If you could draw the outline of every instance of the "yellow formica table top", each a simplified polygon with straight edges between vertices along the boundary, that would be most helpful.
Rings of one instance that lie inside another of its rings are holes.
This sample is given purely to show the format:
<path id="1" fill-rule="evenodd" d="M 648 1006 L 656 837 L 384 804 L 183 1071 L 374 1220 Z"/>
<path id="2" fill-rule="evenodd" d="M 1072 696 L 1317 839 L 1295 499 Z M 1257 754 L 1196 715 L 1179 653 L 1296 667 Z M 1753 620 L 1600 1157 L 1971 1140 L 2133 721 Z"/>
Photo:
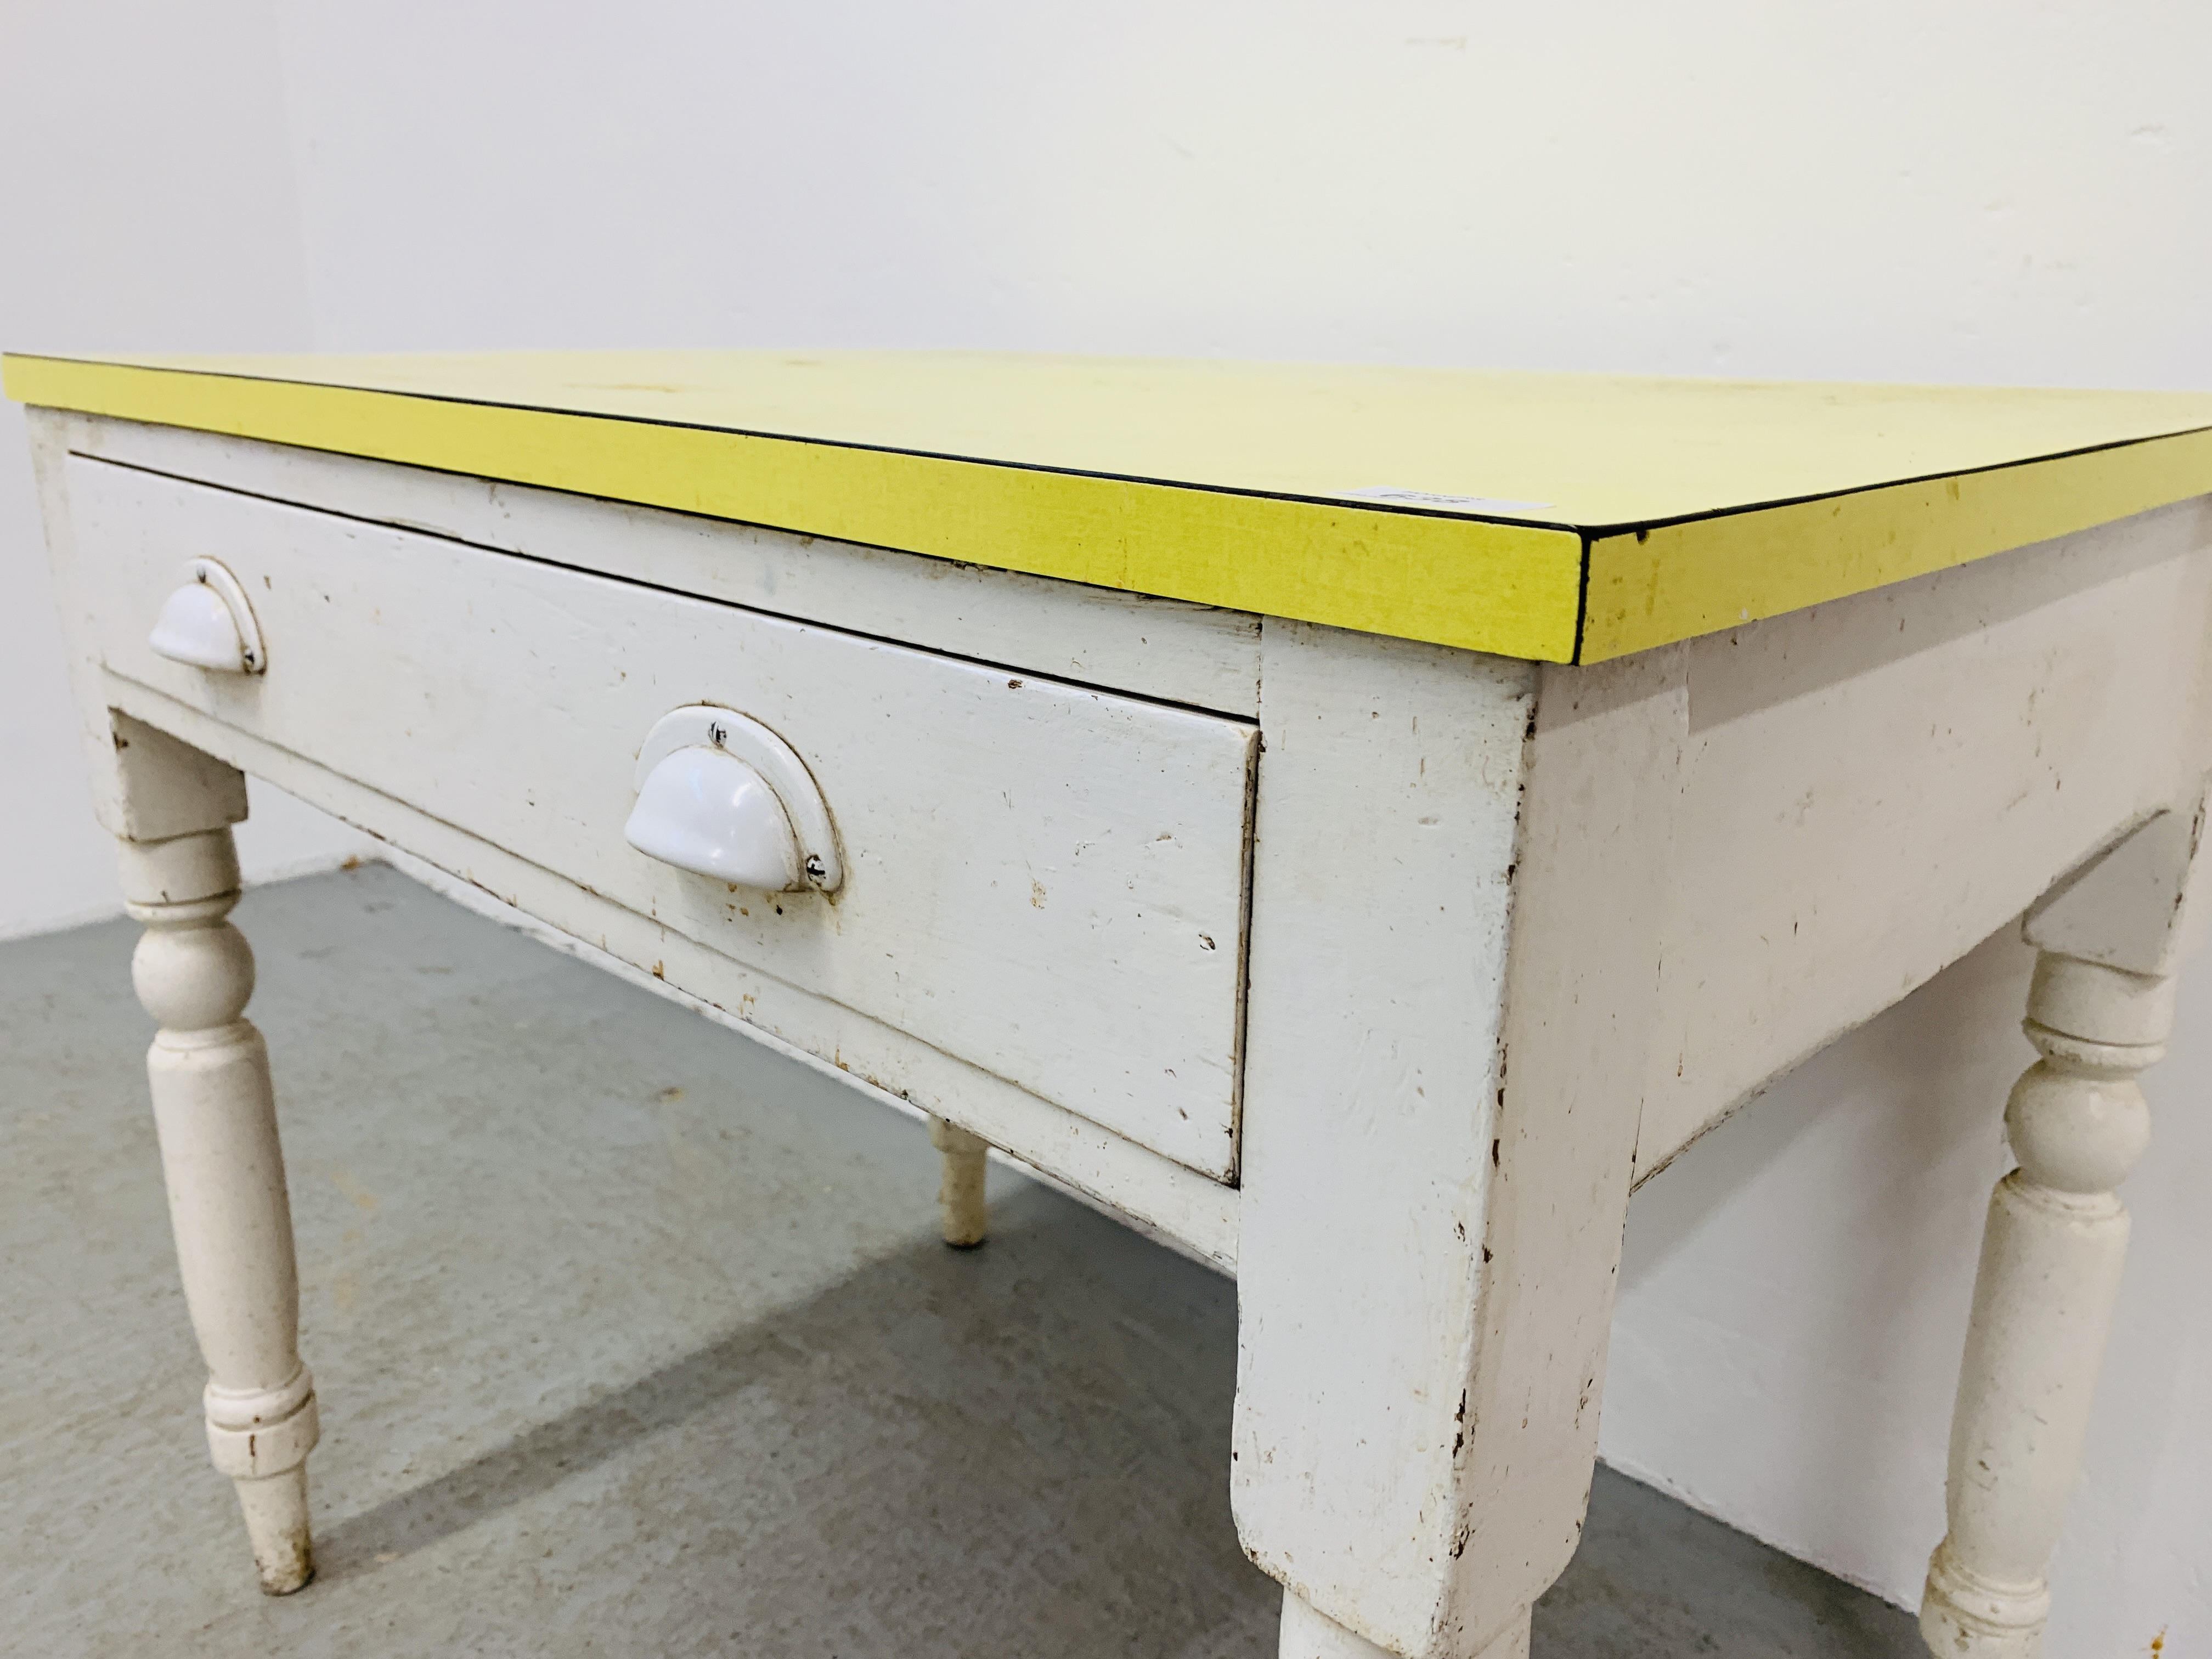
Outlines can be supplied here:
<path id="1" fill-rule="evenodd" d="M 16 401 L 466 473 L 1158 595 L 1530 659 L 1595 662 L 1884 585 L 2212 490 L 2212 394 L 1928 387 L 937 353 L 627 351 L 208 357 L 6 357 L 4 388 Z"/>

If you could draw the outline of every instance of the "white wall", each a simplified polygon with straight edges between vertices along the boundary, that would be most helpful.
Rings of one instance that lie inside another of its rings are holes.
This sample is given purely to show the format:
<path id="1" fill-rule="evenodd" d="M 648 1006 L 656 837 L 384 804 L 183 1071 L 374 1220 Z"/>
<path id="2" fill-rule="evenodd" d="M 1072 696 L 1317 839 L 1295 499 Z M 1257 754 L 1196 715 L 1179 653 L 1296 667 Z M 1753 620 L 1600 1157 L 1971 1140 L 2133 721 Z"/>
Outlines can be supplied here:
<path id="1" fill-rule="evenodd" d="M 9 343 L 316 345 L 325 349 L 587 344 L 951 345 L 1796 376 L 2212 387 L 2203 274 L 2212 266 L 2212 137 L 2203 87 L 2212 13 L 2185 0 L 2113 8 L 2026 3 L 1510 7 L 1445 0 L 1101 5 L 422 4 L 208 5 L 190 32 L 142 4 L 138 26 L 57 24 L 68 8 L 9 0 L 9 28 L 87 33 L 8 118 L 41 136 L 5 164 L 42 182 L 34 210 L 5 216 Z M 2002 1163 L 1996 1113 L 2021 1055 L 2018 950 L 1999 943 L 1802 1073 L 1656 1181 L 1636 1205 L 1606 1434 L 1609 1455 L 1762 1534 L 1910 1601 L 1940 1525 L 1941 1452 L 1984 1189 Z M 2212 1227 L 2181 1183 L 2212 1156 L 2212 1121 L 2187 1109 L 2212 1080 L 2212 971 L 2191 985 L 2176 1057 L 2154 1076 L 2162 1148 L 2131 1187 L 2140 1241 L 2084 1496 L 2060 1559 L 2055 1659 L 2212 1642 L 2212 1336 L 2187 1269 L 2212 1254 Z M 27 779 L 31 854 L 0 867 L 0 915 L 32 871 L 88 858 L 65 761 L 51 744 L 59 681 L 12 655 L 8 763 Z M 1 526 L 13 571 L 29 532 L 14 483 Z M 28 601 L 6 620 L 52 655 Z"/>
<path id="2" fill-rule="evenodd" d="M 9 349 L 300 349 L 312 342 L 298 205 L 271 13 L 248 6 L 102 8 L 0 0 L 0 56 L 9 86 L 0 100 L 0 345 Z M 19 407 L 0 405 L 0 939 L 118 913 L 121 905 L 112 844 L 92 820 Z M 369 843 L 277 791 L 254 785 L 252 820 L 239 832 L 242 866 L 252 880 L 333 864 Z"/>
<path id="3" fill-rule="evenodd" d="M 2008 929 L 1895 1009 L 1808 1063 L 1655 1180 L 1633 1203 L 1601 1431 L 1607 1461 L 1899 1601 L 1915 1602 L 1928 1553 L 1940 1536 L 1948 1419 L 1988 1189 L 2008 1166 L 1997 1115 L 2013 1080 L 2036 1056 L 2019 1030 L 2033 955 Z M 2212 962 L 2185 981 L 2172 1054 L 2145 1079 L 2157 1126 L 2153 1149 L 2124 1189 L 2135 1218 L 2134 1243 L 2088 1448 L 2087 1473 L 2056 1558 L 2051 1659 L 2147 1654 L 2163 1632 L 2168 1656 L 2212 1646 L 2212 1320 L 2203 1282 L 2212 1231 L 2199 1194 L 2212 1154 L 2212 1124 L 2201 1108 L 2212 1068 Z"/>

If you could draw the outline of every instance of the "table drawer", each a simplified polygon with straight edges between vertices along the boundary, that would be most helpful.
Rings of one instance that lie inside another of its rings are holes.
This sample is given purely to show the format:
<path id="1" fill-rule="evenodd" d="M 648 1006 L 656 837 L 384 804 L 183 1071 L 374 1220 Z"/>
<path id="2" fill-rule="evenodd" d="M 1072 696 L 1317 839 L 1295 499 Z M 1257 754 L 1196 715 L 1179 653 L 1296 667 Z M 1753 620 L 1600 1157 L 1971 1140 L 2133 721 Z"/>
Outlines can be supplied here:
<path id="1" fill-rule="evenodd" d="M 1234 1163 L 1253 726 L 392 528 L 74 457 L 68 475 L 83 617 L 108 668 L 516 854 L 755 969 L 875 1018 L 1207 1175 L 1228 1179 Z M 700 703 L 725 706 L 768 726 L 801 757 L 829 805 L 845 872 L 838 891 L 769 894 L 660 865 L 624 841 L 641 742 L 670 709 Z M 210 673 L 157 655 L 147 635 L 194 557 L 218 559 L 244 586 L 266 648 L 265 673 Z"/>

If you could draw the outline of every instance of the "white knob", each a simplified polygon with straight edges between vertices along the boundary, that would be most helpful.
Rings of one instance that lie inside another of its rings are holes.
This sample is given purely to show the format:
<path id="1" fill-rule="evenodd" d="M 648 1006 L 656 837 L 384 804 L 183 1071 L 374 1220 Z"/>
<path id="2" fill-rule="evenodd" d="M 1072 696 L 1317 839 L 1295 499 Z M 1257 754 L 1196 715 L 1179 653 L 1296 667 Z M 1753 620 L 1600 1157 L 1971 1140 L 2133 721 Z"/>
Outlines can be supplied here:
<path id="1" fill-rule="evenodd" d="M 623 830 L 629 845 L 664 863 L 736 884 L 768 890 L 835 890 L 842 878 L 827 805 L 806 767 L 793 750 L 768 728 L 730 709 L 695 704 L 672 712 L 656 723 L 641 750 L 635 781 L 638 798 Z"/>
<path id="2" fill-rule="evenodd" d="M 266 670 L 266 656 L 256 622 L 242 587 L 227 568 L 212 559 L 193 559 L 187 568 L 188 580 L 167 599 L 148 641 L 152 649 L 166 659 L 211 672 L 239 674 L 258 673 Z"/>

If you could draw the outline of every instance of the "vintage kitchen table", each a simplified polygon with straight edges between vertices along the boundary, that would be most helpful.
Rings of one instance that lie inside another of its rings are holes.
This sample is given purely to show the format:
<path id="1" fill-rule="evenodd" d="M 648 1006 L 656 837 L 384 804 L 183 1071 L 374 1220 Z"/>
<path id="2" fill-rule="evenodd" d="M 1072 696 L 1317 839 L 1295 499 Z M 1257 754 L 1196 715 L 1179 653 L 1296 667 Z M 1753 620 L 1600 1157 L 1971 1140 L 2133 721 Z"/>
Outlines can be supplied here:
<path id="1" fill-rule="evenodd" d="M 231 836 L 252 771 L 672 986 L 740 1030 L 937 1120 L 948 1237 L 980 1238 L 981 1149 L 994 1145 L 1237 1276 L 1241 1328 L 1231 1484 L 1243 1547 L 1285 1588 L 1285 1655 L 1511 1656 L 1576 1543 L 1588 1491 L 1629 1190 L 1768 1081 L 2020 916 L 2041 953 L 2026 1028 L 2042 1054 L 2006 1109 L 2018 1167 L 1994 1195 L 1954 1423 L 1948 1537 L 1932 1561 L 1923 1626 L 1943 1655 L 2033 1654 L 2128 1228 L 2116 1188 L 2148 1134 L 2136 1073 L 2162 1052 L 2176 963 L 2198 930 L 2212 545 L 2212 398 L 2173 395 L 1954 390 L 970 356 L 670 353 L 7 362 L 33 440 L 102 822 L 120 839 L 141 998 L 161 1025 L 149 1065 L 185 1285 L 206 1360 L 209 1443 L 239 1492 L 264 1589 L 296 1589 L 311 1571 L 304 1465 L 319 1430 L 313 1382 L 296 1351 L 295 1265 L 267 1059 L 252 1027 Z"/>

